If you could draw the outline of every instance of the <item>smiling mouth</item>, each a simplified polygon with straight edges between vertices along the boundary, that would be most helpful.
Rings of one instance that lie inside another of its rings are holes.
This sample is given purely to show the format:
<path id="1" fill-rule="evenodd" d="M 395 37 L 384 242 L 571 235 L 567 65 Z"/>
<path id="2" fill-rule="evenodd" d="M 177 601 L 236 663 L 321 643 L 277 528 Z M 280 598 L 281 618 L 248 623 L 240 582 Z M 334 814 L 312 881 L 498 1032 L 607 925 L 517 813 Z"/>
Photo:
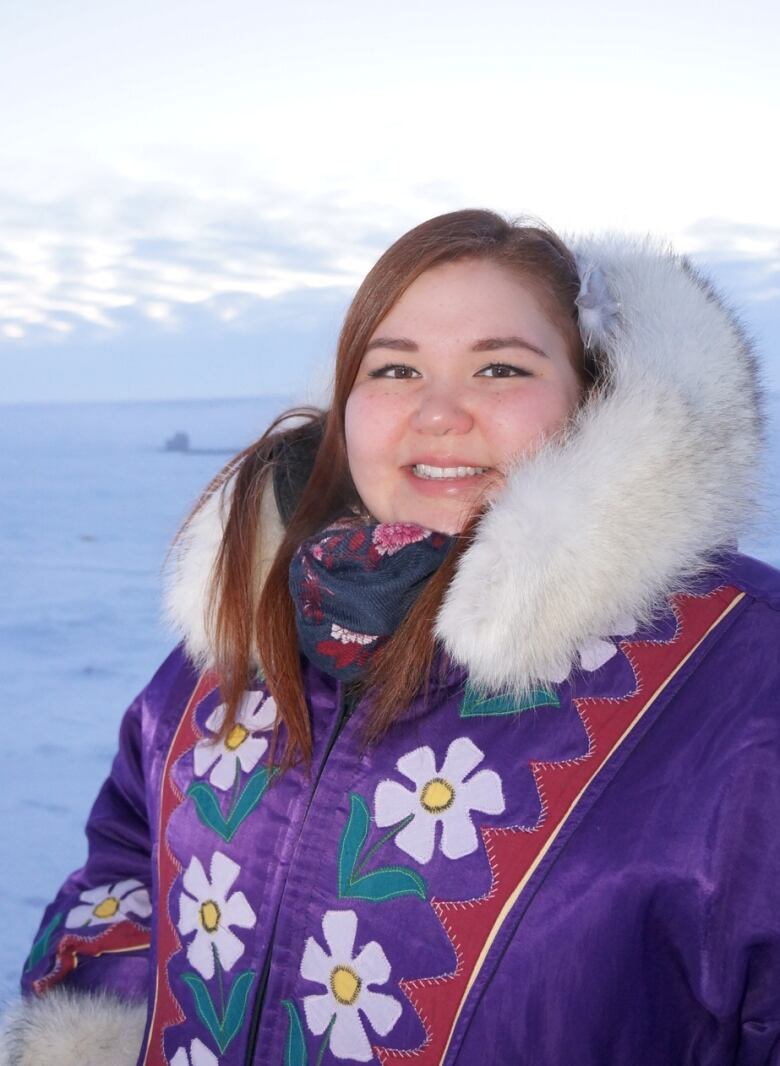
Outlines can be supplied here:
<path id="1" fill-rule="evenodd" d="M 458 466 L 454 467 L 441 467 L 424 464 L 416 464 L 411 467 L 412 472 L 416 477 L 433 480 L 438 479 L 456 479 L 474 477 L 487 473 L 491 468 L 485 467 Z"/>

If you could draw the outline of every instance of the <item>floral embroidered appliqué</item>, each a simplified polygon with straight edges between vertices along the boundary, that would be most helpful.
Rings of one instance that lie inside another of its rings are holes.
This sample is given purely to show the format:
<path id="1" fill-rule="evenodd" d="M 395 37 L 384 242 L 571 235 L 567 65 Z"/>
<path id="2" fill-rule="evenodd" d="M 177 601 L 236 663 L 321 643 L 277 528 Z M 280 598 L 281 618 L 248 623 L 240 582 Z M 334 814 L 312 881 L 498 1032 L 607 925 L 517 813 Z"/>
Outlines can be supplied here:
<path id="1" fill-rule="evenodd" d="M 411 790 L 397 782 L 386 780 L 379 783 L 374 796 L 375 820 L 377 827 L 389 826 L 412 815 L 411 821 L 395 836 L 395 844 L 421 864 L 429 862 L 433 856 L 436 844 L 437 825 L 442 825 L 440 844 L 442 853 L 448 858 L 457 859 L 474 852 L 478 846 L 478 835 L 471 818 L 471 810 L 494 815 L 501 814 L 505 808 L 501 778 L 495 771 L 486 769 L 473 773 L 485 756 L 468 737 L 459 737 L 450 744 L 441 769 L 437 769 L 434 751 L 426 745 L 404 755 L 397 763 L 398 771 L 414 783 L 415 789 Z"/>
<path id="2" fill-rule="evenodd" d="M 372 545 L 378 555 L 393 555 L 409 544 L 418 543 L 432 534 L 429 530 L 411 523 L 383 523 L 376 526 L 372 536 Z"/>
<path id="3" fill-rule="evenodd" d="M 253 928 L 256 918 L 242 891 L 228 893 L 240 871 L 239 865 L 218 851 L 212 856 L 209 879 L 198 857 L 193 858 L 183 876 L 183 891 L 180 895 L 178 929 L 184 937 L 195 931 L 195 935 L 187 947 L 187 959 L 204 978 L 209 979 L 214 975 L 216 959 L 223 970 L 229 971 L 244 952 L 244 945 L 230 927 Z"/>
<path id="4" fill-rule="evenodd" d="M 224 739 L 218 740 L 207 738 L 196 743 L 194 754 L 194 771 L 197 776 L 204 776 L 210 768 L 209 780 L 213 786 L 223 791 L 233 788 L 238 773 L 252 771 L 268 747 L 268 739 L 256 734 L 272 729 L 277 716 L 277 709 L 274 699 L 257 690 L 244 693 L 237 711 L 236 723 Z M 213 734 L 217 734 L 225 721 L 226 707 L 224 703 L 217 706 L 206 721 L 205 725 Z"/>
<path id="5" fill-rule="evenodd" d="M 200 1039 L 196 1038 L 191 1041 L 189 1054 L 184 1046 L 178 1049 L 171 1060 L 171 1066 L 218 1066 L 218 1059 Z"/>
<path id="6" fill-rule="evenodd" d="M 80 928 L 119 922 L 133 915 L 146 919 L 151 915 L 151 903 L 148 891 L 139 880 L 129 879 L 83 891 L 80 895 L 79 904 L 69 911 L 65 923 L 66 928 Z"/>
<path id="7" fill-rule="evenodd" d="M 326 1032 L 326 1043 L 335 1058 L 367 1062 L 373 1058 L 371 1043 L 366 1033 L 363 1017 L 377 1034 L 384 1036 L 391 1032 L 403 1011 L 400 1002 L 389 994 L 373 991 L 371 986 L 386 984 L 390 977 L 391 968 L 384 951 L 376 940 L 368 942 L 358 953 L 354 954 L 357 929 L 357 914 L 353 911 L 327 911 L 323 918 L 322 927 L 328 951 L 324 950 L 313 936 L 307 939 L 300 967 L 301 977 L 326 987 L 327 992 L 307 996 L 302 999 L 307 1026 L 316 1037 Z"/>

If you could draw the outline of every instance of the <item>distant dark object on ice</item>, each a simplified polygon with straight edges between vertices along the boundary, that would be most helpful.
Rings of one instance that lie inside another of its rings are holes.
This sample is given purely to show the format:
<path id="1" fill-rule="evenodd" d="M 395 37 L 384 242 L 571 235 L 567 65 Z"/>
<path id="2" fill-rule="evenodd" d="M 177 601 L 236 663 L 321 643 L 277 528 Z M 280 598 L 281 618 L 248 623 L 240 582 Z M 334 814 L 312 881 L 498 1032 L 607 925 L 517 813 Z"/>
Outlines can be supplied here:
<path id="1" fill-rule="evenodd" d="M 183 451 L 185 452 L 190 450 L 190 442 L 189 435 L 182 431 L 177 432 L 165 442 L 164 450 L 169 451 Z"/>
<path id="2" fill-rule="evenodd" d="M 166 441 L 163 450 L 169 452 L 179 452 L 202 455 L 207 454 L 221 455 L 226 454 L 234 454 L 241 449 L 235 448 L 192 448 L 190 444 L 190 438 L 188 433 L 182 431 L 178 431 Z"/>

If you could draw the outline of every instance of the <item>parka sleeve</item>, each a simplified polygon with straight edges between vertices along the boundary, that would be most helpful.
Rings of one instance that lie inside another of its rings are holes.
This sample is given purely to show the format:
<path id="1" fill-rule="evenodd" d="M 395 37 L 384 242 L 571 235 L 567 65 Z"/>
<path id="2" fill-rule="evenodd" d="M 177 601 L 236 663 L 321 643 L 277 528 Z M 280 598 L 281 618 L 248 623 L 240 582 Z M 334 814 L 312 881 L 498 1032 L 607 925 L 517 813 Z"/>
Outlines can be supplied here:
<path id="1" fill-rule="evenodd" d="M 113 994 L 126 1001 L 147 998 L 151 917 L 151 838 L 147 800 L 143 728 L 145 691 L 129 706 L 120 726 L 119 748 L 108 777 L 100 790 L 87 821 L 88 857 L 85 865 L 68 877 L 46 911 L 22 972 L 22 993 L 39 997 L 58 985 L 74 990 Z"/>

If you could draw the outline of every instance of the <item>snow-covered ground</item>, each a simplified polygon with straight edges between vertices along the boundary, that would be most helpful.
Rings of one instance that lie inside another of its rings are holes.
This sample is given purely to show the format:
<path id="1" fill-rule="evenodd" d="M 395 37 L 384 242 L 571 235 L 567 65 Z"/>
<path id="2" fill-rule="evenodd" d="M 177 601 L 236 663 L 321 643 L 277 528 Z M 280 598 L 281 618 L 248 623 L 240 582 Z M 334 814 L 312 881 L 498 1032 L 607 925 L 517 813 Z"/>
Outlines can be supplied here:
<path id="1" fill-rule="evenodd" d="M 114 752 L 118 723 L 125 706 L 148 679 L 173 643 L 159 616 L 159 578 L 166 547 L 193 500 L 224 461 L 225 455 L 162 452 L 161 444 L 177 430 L 190 433 L 192 447 L 238 449 L 257 436 L 286 401 L 269 399 L 226 402 L 0 407 L 0 672 L 3 704 L 0 755 L 0 913 L 5 917 L 0 947 L 0 1000 L 12 995 L 42 910 L 66 874 L 84 860 L 83 823 Z M 742 547 L 780 566 L 780 502 L 769 499 L 764 535 Z M 780 395 L 770 402 L 770 486 L 780 486 Z"/>

